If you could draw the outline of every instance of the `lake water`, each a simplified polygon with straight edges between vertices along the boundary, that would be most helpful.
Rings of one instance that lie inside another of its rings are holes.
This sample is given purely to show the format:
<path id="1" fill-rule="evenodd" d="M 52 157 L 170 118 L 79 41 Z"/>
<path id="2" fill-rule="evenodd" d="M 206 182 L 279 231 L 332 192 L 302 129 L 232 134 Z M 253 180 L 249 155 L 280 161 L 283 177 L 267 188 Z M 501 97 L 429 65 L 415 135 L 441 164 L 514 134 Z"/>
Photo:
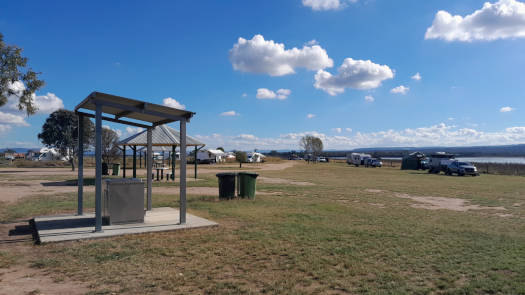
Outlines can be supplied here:
<path id="1" fill-rule="evenodd" d="M 484 163 L 504 163 L 521 164 L 525 164 L 525 157 L 459 157 L 455 159 L 457 159 L 461 161 L 469 162 Z M 383 161 L 394 160 L 401 160 L 401 158 L 399 157 L 383 157 L 382 159 Z M 343 157 L 339 158 L 345 159 L 347 159 Z M 338 158 L 340 157 L 335 157 Z"/>
<path id="2" fill-rule="evenodd" d="M 525 157 L 459 157 L 458 160 L 467 162 L 488 163 L 504 163 L 521 164 L 525 164 Z"/>
<path id="3" fill-rule="evenodd" d="M 468 162 L 485 163 L 504 163 L 521 164 L 525 164 L 525 157 L 458 157 L 457 160 Z M 401 160 L 401 158 L 399 157 L 394 157 L 390 158 L 381 158 L 384 160 Z"/>

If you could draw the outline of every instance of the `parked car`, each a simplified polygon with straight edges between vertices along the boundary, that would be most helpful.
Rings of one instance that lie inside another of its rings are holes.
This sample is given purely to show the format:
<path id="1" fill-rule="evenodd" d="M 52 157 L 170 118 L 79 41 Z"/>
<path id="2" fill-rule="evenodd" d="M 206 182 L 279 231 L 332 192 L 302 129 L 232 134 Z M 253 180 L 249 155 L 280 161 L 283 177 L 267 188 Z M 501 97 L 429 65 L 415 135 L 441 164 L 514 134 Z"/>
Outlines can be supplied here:
<path id="1" fill-rule="evenodd" d="M 329 158 L 325 157 L 318 157 L 317 160 L 319 162 L 329 162 Z"/>
<path id="2" fill-rule="evenodd" d="M 447 166 L 447 168 L 445 174 L 449 175 L 456 174 L 459 176 L 470 175 L 475 176 L 479 176 L 479 174 L 476 167 L 470 163 L 466 162 L 461 162 L 457 160 L 452 162 Z"/>
<path id="3" fill-rule="evenodd" d="M 422 170 L 426 170 L 429 169 L 429 164 L 428 160 L 422 160 L 421 163 L 421 168 Z"/>
<path id="4" fill-rule="evenodd" d="M 363 161 L 365 162 L 365 167 L 382 167 L 382 162 L 379 160 L 375 158 L 367 158 Z"/>

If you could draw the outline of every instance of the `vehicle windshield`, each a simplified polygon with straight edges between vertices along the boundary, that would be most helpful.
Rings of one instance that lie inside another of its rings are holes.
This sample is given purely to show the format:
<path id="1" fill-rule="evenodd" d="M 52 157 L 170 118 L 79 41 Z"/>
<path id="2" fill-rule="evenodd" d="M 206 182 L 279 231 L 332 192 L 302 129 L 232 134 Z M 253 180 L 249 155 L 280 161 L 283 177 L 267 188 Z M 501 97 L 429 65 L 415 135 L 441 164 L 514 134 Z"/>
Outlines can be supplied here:
<path id="1" fill-rule="evenodd" d="M 471 166 L 471 164 L 467 162 L 459 162 L 459 166 Z"/>

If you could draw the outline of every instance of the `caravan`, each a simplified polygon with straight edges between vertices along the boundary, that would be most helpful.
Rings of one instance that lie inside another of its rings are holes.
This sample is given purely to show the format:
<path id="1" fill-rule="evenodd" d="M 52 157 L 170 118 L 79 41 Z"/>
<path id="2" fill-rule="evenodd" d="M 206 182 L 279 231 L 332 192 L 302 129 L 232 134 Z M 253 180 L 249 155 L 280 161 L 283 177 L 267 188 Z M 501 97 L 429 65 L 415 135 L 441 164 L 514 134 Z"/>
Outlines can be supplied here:
<path id="1" fill-rule="evenodd" d="M 197 152 L 197 159 L 198 163 L 210 164 L 215 163 L 220 163 L 224 161 L 224 158 L 225 154 L 222 150 L 212 149 L 202 149 Z"/>
<path id="2" fill-rule="evenodd" d="M 347 156 L 347 164 L 351 165 L 355 165 L 357 167 L 361 165 L 365 165 L 365 161 L 369 158 L 372 158 L 372 156 L 368 154 L 360 153 L 352 153 L 348 155 Z"/>
<path id="3" fill-rule="evenodd" d="M 247 161 L 250 163 L 260 163 L 265 161 L 266 156 L 260 153 L 257 152 L 247 153 Z"/>

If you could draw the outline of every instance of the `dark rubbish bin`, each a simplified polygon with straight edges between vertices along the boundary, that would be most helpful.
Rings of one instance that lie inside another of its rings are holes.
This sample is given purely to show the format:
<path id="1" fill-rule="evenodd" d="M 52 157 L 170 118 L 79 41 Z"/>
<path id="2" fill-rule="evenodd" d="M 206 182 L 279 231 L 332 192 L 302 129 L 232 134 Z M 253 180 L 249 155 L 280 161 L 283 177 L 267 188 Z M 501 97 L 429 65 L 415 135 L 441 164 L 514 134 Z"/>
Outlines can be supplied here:
<path id="1" fill-rule="evenodd" d="M 253 199 L 255 198 L 256 186 L 256 178 L 258 177 L 258 173 L 248 172 L 240 172 L 238 173 L 239 183 L 239 191 L 238 193 L 240 197 L 245 198 Z"/>
<path id="2" fill-rule="evenodd" d="M 106 163 L 102 163 L 102 175 L 109 175 L 108 170 L 108 164 Z"/>
<path id="3" fill-rule="evenodd" d="M 215 175 L 218 177 L 219 195 L 219 199 L 230 199 L 234 198 L 235 194 L 235 183 L 236 173 L 219 173 Z"/>
<path id="4" fill-rule="evenodd" d="M 120 163 L 113 163 L 112 166 L 112 175 L 117 176 L 121 173 L 119 173 L 120 171 Z"/>

